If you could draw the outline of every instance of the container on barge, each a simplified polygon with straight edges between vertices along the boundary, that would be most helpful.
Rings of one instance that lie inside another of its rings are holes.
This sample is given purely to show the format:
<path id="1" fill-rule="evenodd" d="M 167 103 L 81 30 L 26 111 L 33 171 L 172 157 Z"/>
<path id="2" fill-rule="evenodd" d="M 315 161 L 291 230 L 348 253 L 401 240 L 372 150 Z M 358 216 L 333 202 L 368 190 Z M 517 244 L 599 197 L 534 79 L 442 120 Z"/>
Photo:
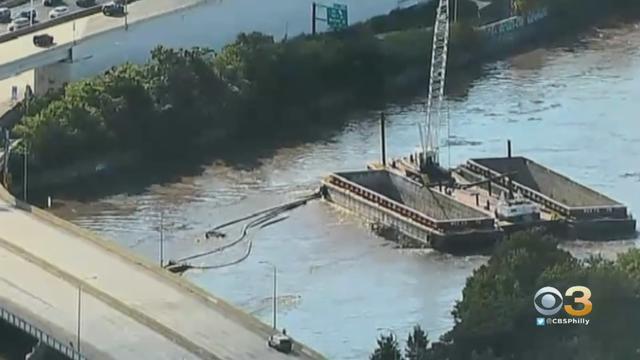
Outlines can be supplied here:
<path id="1" fill-rule="evenodd" d="M 518 192 L 528 199 L 538 204 L 545 212 L 553 214 L 553 218 L 562 219 L 566 225 L 565 236 L 570 239 L 597 240 L 606 240 L 636 237 L 636 220 L 629 214 L 626 206 L 604 195 L 525 157 L 473 158 L 456 170 L 459 174 L 472 181 L 491 177 L 496 179 L 494 183 L 484 183 L 481 187 L 488 188 L 492 187 L 498 191 L 514 191 Z M 514 174 L 510 176 L 503 175 L 510 172 Z"/>

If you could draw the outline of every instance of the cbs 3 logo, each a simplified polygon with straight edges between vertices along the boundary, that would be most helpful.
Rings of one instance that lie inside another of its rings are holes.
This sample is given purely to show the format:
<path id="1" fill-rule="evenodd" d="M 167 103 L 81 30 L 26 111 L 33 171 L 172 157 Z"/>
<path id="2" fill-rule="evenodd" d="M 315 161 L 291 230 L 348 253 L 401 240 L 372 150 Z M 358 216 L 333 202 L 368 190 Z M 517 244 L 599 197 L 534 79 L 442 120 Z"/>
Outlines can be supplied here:
<path id="1" fill-rule="evenodd" d="M 589 288 L 582 286 L 573 286 L 566 290 L 564 296 L 573 299 L 573 304 L 568 304 L 564 305 L 564 310 L 568 315 L 576 317 L 582 317 L 591 313 L 593 306 L 590 300 L 591 296 L 591 292 Z M 556 288 L 547 286 L 538 290 L 534 297 L 534 304 L 535 308 L 541 315 L 550 316 L 554 315 L 559 312 L 562 307 L 564 302 L 562 294 Z"/>

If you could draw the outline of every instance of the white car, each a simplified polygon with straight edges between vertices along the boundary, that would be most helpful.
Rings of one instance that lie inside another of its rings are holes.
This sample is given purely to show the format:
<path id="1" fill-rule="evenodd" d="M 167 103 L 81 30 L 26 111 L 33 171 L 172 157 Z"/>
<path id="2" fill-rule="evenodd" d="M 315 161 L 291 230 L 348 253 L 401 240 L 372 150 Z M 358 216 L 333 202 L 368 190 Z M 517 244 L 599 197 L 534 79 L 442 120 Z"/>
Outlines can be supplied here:
<path id="1" fill-rule="evenodd" d="M 64 6 L 55 7 L 55 8 L 49 12 L 49 17 L 50 19 L 54 19 L 60 17 L 69 13 L 69 8 L 65 6 Z"/>
<path id="2" fill-rule="evenodd" d="M 26 18 L 20 17 L 22 18 L 17 18 L 15 19 L 9 24 L 8 29 L 10 32 L 25 28 L 29 26 L 30 26 L 30 20 Z"/>

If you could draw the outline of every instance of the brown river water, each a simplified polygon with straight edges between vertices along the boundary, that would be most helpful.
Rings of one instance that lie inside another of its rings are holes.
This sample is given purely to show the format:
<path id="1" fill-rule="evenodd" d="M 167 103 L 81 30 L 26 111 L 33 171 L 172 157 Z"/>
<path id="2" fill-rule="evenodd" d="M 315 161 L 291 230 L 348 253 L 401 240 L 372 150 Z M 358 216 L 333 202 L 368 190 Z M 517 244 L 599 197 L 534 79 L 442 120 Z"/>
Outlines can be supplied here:
<path id="1" fill-rule="evenodd" d="M 278 267 L 278 327 L 285 327 L 290 334 L 333 359 L 365 359 L 375 345 L 375 339 L 381 328 L 390 328 L 403 339 L 414 324 L 421 324 L 434 340 L 453 325 L 450 312 L 471 272 L 487 259 L 482 256 L 454 257 L 427 250 L 401 250 L 370 233 L 358 219 L 317 201 L 292 212 L 289 218 L 251 234 L 253 245 L 250 257 L 235 266 L 185 274 L 193 282 L 270 323 L 272 282 L 271 269 L 259 261 L 270 261 Z M 515 154 L 525 155 L 627 204 L 633 212 L 640 214 L 640 31 L 637 24 L 617 29 L 596 30 L 579 39 L 485 65 L 478 75 L 455 74 L 448 99 L 451 123 L 452 146 L 443 152 L 444 165 L 456 165 L 470 157 L 503 156 L 506 139 L 512 139 Z M 353 113 L 345 129 L 314 142 L 282 148 L 247 167 L 219 161 L 203 166 L 202 173 L 172 182 L 149 186 L 145 190 L 106 196 L 86 202 L 59 199 L 55 213 L 149 258 L 158 259 L 160 212 L 165 212 L 165 259 L 181 257 L 231 241 L 241 229 L 232 228 L 227 239 L 196 240 L 210 227 L 260 209 L 283 203 L 316 189 L 321 178 L 332 171 L 364 169 L 366 163 L 379 157 L 377 112 Z M 400 104 L 388 104 L 388 151 L 395 157 L 413 151 L 419 140 L 415 123 L 424 119 L 423 94 Z M 570 242 L 564 246 L 578 256 L 601 252 L 608 257 L 638 244 L 634 240 L 606 243 Z M 222 264 L 240 258 L 247 249 L 246 241 L 226 251 L 194 262 L 198 264 Z"/>

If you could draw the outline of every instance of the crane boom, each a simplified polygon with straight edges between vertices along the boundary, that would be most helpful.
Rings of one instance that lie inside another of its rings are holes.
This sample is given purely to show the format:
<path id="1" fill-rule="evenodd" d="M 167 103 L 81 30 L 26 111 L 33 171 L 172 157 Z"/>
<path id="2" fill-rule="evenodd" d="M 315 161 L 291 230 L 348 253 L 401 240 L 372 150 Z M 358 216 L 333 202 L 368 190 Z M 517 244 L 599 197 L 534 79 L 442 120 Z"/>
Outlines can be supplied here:
<path id="1" fill-rule="evenodd" d="M 438 0 L 439 2 L 436 14 L 436 19 L 434 24 L 432 50 L 432 55 L 430 68 L 429 89 L 426 113 L 426 127 L 425 131 L 421 131 L 421 140 L 424 159 L 429 159 L 434 163 L 439 163 L 438 159 L 439 141 L 439 131 L 441 126 L 445 124 L 445 113 L 443 110 L 443 102 L 449 38 L 449 0 Z"/>

